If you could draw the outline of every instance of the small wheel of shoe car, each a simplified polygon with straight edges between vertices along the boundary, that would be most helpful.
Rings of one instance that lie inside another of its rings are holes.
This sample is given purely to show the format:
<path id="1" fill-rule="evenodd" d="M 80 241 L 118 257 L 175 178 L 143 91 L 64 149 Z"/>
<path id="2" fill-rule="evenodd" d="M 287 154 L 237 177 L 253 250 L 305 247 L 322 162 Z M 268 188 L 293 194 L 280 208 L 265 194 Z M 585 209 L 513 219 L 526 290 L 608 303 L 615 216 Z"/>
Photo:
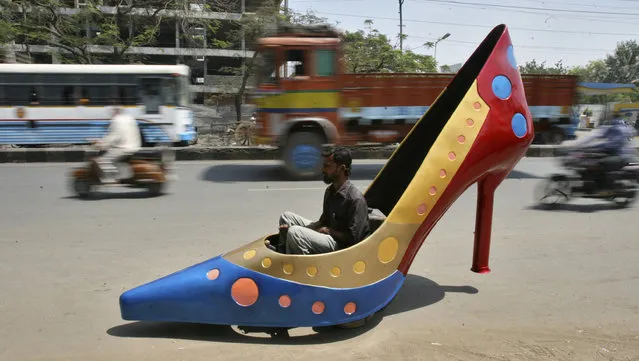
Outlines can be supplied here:
<path id="1" fill-rule="evenodd" d="M 337 328 L 346 329 L 353 329 L 365 326 L 374 316 L 376 314 L 372 314 L 362 319 L 355 321 L 343 324 L 336 325 Z"/>

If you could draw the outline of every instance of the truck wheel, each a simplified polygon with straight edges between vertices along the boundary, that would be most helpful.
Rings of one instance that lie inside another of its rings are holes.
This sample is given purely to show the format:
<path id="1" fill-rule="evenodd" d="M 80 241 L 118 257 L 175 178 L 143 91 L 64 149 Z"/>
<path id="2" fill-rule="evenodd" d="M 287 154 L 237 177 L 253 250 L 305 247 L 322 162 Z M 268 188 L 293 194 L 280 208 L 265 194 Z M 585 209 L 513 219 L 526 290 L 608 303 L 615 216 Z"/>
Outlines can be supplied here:
<path id="1" fill-rule="evenodd" d="M 315 179 L 321 174 L 322 162 L 322 151 L 323 139 L 319 134 L 312 132 L 296 132 L 291 134 L 283 150 L 282 158 L 284 162 L 285 168 L 288 174 L 297 180 L 302 180 Z"/>

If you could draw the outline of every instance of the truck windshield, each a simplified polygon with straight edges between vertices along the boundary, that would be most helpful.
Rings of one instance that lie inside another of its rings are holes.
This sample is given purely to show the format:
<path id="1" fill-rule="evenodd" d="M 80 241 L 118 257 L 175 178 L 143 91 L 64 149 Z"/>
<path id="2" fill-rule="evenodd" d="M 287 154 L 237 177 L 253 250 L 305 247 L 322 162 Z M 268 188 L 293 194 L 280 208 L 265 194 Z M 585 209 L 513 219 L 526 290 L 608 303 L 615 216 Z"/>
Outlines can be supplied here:
<path id="1" fill-rule="evenodd" d="M 255 59 L 256 73 L 256 86 L 263 84 L 276 84 L 276 77 L 275 54 L 273 50 L 261 49 Z"/>

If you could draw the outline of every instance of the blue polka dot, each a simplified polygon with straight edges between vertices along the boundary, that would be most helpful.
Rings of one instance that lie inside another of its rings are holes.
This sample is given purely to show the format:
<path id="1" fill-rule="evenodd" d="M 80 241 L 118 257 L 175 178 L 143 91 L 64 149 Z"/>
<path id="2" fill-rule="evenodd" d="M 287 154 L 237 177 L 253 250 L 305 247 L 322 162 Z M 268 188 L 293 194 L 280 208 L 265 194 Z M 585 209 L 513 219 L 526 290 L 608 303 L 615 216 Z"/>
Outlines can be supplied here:
<path id="1" fill-rule="evenodd" d="M 503 75 L 499 75 L 494 78 L 492 84 L 492 88 L 495 95 L 499 98 L 503 100 L 508 99 L 512 92 L 512 85 L 509 79 Z"/>
<path id="2" fill-rule="evenodd" d="M 514 69 L 518 70 L 518 68 L 514 53 L 514 49 L 512 45 L 511 44 L 508 48 L 507 53 L 508 60 L 510 64 Z"/>
<path id="3" fill-rule="evenodd" d="M 511 123 L 512 129 L 515 135 L 519 138 L 521 138 L 526 135 L 527 131 L 527 123 L 526 119 L 523 114 L 517 113 L 513 116 Z"/>

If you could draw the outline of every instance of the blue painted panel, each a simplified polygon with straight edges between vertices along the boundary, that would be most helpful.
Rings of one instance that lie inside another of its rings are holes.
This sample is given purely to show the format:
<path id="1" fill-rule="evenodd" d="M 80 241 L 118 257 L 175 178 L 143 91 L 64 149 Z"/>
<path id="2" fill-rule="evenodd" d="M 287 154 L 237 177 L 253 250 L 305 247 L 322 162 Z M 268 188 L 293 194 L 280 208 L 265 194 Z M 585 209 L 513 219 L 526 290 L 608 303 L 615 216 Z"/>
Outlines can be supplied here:
<path id="1" fill-rule="evenodd" d="M 55 121 L 37 122 L 36 127 L 32 128 L 27 126 L 27 122 L 21 121 L 6 121 L 0 122 L 0 144 L 87 144 L 87 139 L 94 138 L 101 138 L 106 134 L 108 121 Z M 172 140 L 161 126 L 155 125 L 149 125 L 149 123 L 139 122 L 142 133 L 146 141 L 151 142 L 171 142 Z"/>
<path id="2" fill-rule="evenodd" d="M 324 326 L 346 323 L 367 317 L 385 306 L 395 295 L 401 287 L 406 277 L 398 271 L 387 278 L 371 285 L 358 288 L 341 289 L 320 287 L 291 282 L 253 271 L 234 264 L 218 256 L 125 292 L 120 297 L 120 306 L 122 318 L 126 320 L 183 322 L 274 327 L 301 327 Z M 232 299 L 231 290 L 234 282 L 241 278 L 249 278 L 255 282 L 259 291 L 258 301 L 247 307 L 241 306 Z M 312 304 L 317 301 L 322 301 L 325 305 L 324 313 L 318 315 L 312 312 Z M 355 302 L 357 306 L 355 313 L 349 316 L 344 311 L 344 306 L 349 302 Z M 278 301 L 281 295 L 288 295 L 292 303 L 286 308 L 280 306 Z M 219 276 L 214 280 L 209 280 L 206 275 L 213 269 L 219 270 Z"/>

